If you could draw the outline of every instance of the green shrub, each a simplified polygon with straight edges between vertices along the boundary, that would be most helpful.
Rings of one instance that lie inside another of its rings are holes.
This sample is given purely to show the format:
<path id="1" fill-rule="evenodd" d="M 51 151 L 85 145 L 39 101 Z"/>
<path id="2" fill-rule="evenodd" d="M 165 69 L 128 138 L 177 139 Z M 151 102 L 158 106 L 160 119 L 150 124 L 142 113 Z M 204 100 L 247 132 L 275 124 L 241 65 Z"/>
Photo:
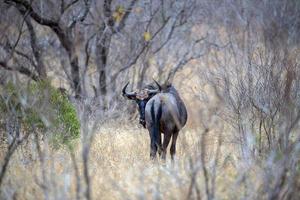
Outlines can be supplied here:
<path id="1" fill-rule="evenodd" d="M 16 85 L 11 82 L 0 86 L 0 112 L 3 113 L 0 117 L 0 123 L 5 123 L 5 119 L 10 116 L 17 117 L 21 123 L 22 131 L 32 131 L 34 128 L 38 133 L 43 134 L 49 137 L 54 147 L 57 148 L 63 145 L 71 146 L 73 140 L 79 137 L 80 133 L 80 124 L 77 117 L 76 111 L 74 107 L 65 95 L 61 94 L 58 90 L 51 86 L 49 81 L 43 81 L 27 84 L 29 85 Z M 0 126 L 1 128 L 6 126 Z"/>

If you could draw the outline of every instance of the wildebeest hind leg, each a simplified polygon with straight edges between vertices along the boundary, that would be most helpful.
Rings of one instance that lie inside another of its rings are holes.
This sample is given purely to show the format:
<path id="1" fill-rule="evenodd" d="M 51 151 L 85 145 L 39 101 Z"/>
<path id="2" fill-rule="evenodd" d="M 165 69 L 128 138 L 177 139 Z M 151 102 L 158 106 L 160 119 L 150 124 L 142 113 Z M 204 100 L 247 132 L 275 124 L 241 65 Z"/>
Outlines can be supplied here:
<path id="1" fill-rule="evenodd" d="M 174 158 L 176 151 L 176 142 L 178 134 L 178 132 L 174 132 L 172 138 L 171 148 L 170 149 L 171 159 L 174 160 Z"/>
<path id="2" fill-rule="evenodd" d="M 161 133 L 158 132 L 158 133 L 150 135 L 151 139 L 150 149 L 151 147 L 150 155 L 151 159 L 155 159 L 156 155 L 156 152 L 158 152 L 160 156 L 162 152 L 161 134 Z"/>
<path id="3" fill-rule="evenodd" d="M 155 137 L 154 139 L 153 136 L 153 135 L 149 137 L 151 137 L 150 148 L 150 157 L 151 159 L 155 159 L 157 150 L 157 146 L 155 141 Z"/>
<path id="4" fill-rule="evenodd" d="M 157 143 L 157 147 L 159 155 L 160 157 L 162 153 L 162 144 L 161 133 L 158 134 Z"/>
<path id="5" fill-rule="evenodd" d="M 153 126 L 151 131 L 150 132 L 150 158 L 155 160 L 156 156 L 157 151 L 160 151 L 161 145 L 161 134 L 158 129 L 154 126 Z"/>
<path id="6" fill-rule="evenodd" d="M 164 138 L 162 148 L 162 153 L 161 157 L 164 161 L 166 158 L 166 156 L 167 148 L 171 138 L 171 134 L 169 134 L 165 133 L 164 136 Z"/>

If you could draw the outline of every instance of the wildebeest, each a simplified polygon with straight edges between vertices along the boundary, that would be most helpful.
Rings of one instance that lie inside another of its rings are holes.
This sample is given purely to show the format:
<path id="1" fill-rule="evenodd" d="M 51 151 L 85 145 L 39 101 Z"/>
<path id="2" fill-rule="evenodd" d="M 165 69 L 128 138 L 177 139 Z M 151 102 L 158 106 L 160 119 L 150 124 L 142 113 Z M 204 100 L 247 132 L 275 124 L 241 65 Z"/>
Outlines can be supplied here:
<path id="1" fill-rule="evenodd" d="M 154 90 L 153 86 L 149 86 L 137 92 L 126 92 L 126 89 L 129 83 L 125 85 L 122 91 L 123 95 L 124 96 L 131 100 L 135 100 L 138 105 L 140 116 L 140 123 L 144 125 L 148 129 L 150 137 L 151 142 L 150 147 L 150 156 L 152 159 L 156 158 L 157 150 L 162 159 L 166 159 L 166 150 L 172 137 L 170 152 L 172 160 L 174 160 L 174 156 L 176 152 L 176 143 L 177 137 L 179 132 L 186 123 L 187 119 L 187 111 L 185 106 L 176 89 L 170 84 L 161 86 L 155 81 L 158 88 Z M 162 144 L 161 133 L 165 134 L 164 135 L 163 143 Z"/>

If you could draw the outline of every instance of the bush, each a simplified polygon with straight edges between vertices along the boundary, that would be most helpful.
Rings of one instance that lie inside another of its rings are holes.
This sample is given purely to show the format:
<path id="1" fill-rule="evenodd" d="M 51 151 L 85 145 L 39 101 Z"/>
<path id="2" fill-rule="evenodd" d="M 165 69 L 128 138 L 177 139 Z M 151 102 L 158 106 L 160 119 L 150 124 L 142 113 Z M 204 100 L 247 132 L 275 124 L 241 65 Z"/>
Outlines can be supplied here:
<path id="1" fill-rule="evenodd" d="M 3 113 L 0 117 L 0 131 L 6 131 L 8 130 L 3 130 L 7 124 L 17 120 L 20 124 L 21 132 L 36 132 L 50 138 L 54 147 L 57 148 L 62 145 L 66 145 L 70 146 L 73 140 L 79 137 L 80 129 L 80 125 L 77 117 L 75 108 L 74 107 L 65 95 L 50 85 L 50 81 L 41 81 L 22 85 L 14 84 L 11 82 L 0 86 L 0 112 Z"/>

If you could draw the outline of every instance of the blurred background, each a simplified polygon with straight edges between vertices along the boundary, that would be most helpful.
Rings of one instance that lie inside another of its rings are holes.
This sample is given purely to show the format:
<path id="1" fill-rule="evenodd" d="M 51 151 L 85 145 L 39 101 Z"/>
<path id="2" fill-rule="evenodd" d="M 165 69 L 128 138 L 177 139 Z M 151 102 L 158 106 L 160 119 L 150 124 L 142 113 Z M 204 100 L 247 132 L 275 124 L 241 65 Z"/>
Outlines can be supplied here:
<path id="1" fill-rule="evenodd" d="M 0 172 L 0 199 L 226 199 L 300 199 L 300 135 L 299 131 L 300 107 L 300 0 L 181 0 L 0 0 Z M 166 161 L 161 160 L 151 161 L 149 157 L 150 147 L 149 133 L 138 122 L 137 104 L 122 97 L 122 88 L 129 81 L 128 91 L 135 91 L 153 83 L 153 79 L 163 85 L 171 83 L 178 91 L 188 109 L 188 123 L 179 134 L 176 158 L 173 163 L 168 155 Z"/>

